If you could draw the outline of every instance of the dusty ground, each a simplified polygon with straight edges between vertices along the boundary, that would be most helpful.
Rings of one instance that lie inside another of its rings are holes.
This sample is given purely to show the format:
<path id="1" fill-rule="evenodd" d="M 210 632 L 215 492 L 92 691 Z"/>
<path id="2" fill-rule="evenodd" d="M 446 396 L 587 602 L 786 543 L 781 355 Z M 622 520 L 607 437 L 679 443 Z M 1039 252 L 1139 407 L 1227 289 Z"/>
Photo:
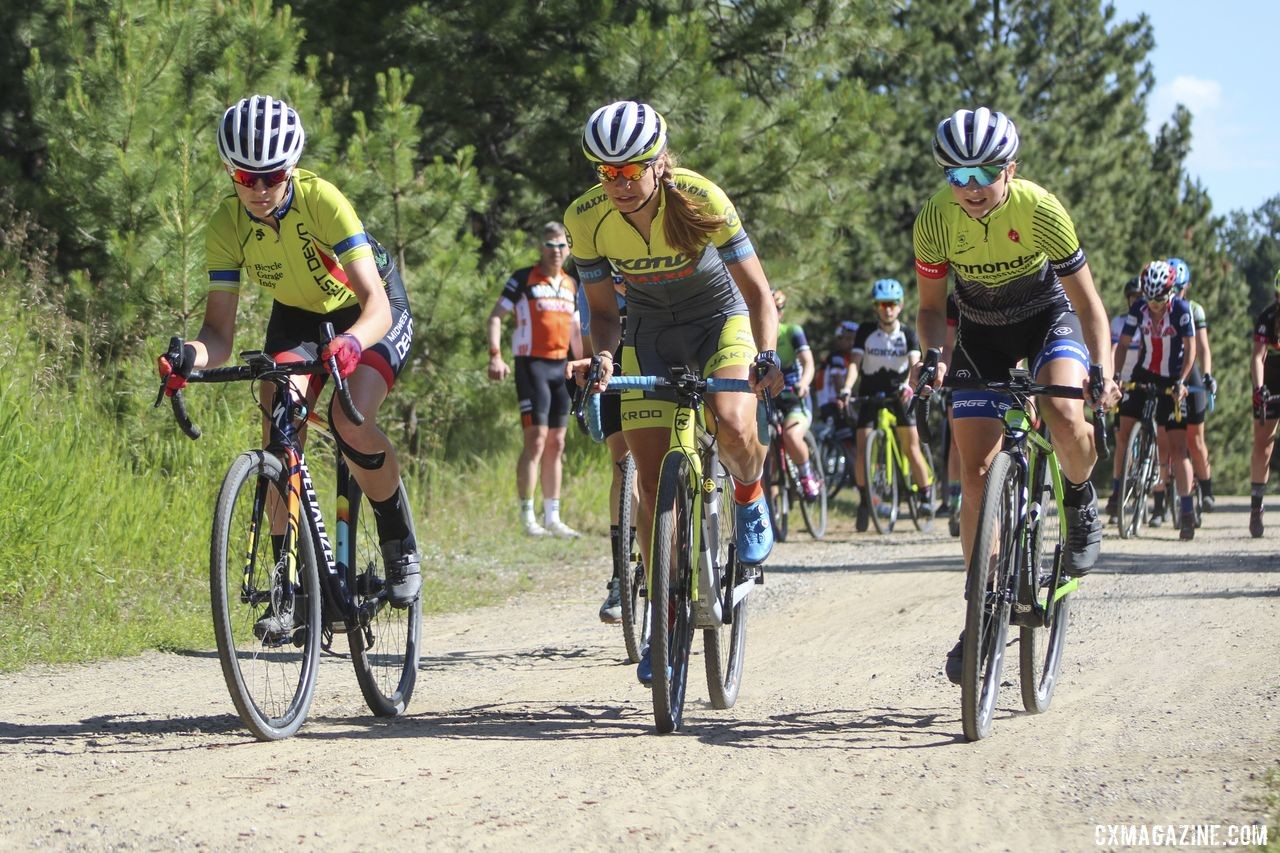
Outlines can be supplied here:
<path id="1" fill-rule="evenodd" d="M 529 596 L 506 606 L 430 621 L 418 690 L 408 717 L 388 722 L 369 717 L 346 661 L 326 661 L 311 718 L 297 737 L 274 745 L 251 741 L 234 715 L 214 652 L 194 650 L 71 668 L 36 669 L 0 678 L 0 848 L 288 848 L 338 850 L 402 848 L 683 849 L 1084 850 L 1119 846 L 1110 825 L 1220 824 L 1223 841 L 1230 825 L 1264 822 L 1264 778 L 1280 756 L 1280 529 L 1249 539 L 1245 499 L 1223 500 L 1192 543 L 1181 543 L 1167 526 L 1133 542 L 1106 539 L 1103 562 L 1075 599 L 1066 662 L 1052 709 L 1040 717 L 1022 713 L 1013 653 L 992 738 L 970 745 L 960 737 L 959 690 L 945 680 L 940 665 L 962 622 L 959 548 L 944 530 L 924 536 L 902 530 L 887 538 L 838 531 L 825 543 L 780 544 L 753 604 L 745 685 L 736 709 L 717 713 L 705 703 L 705 683 L 693 682 L 684 731 L 667 737 L 653 734 L 649 695 L 625 664 L 619 632 L 595 621 L 602 579 L 581 580 L 569 596 Z"/>

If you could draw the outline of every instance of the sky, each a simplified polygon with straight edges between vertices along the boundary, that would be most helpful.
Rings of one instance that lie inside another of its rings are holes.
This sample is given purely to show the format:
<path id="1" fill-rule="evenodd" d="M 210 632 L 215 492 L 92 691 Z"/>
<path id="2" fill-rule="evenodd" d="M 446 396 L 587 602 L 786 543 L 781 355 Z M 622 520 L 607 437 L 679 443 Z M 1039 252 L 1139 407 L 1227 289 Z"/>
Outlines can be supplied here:
<path id="1" fill-rule="evenodd" d="M 1223 214 L 1236 209 L 1251 211 L 1273 196 L 1280 195 L 1280 64 L 1276 58 L 1276 33 L 1280 31 L 1280 4 L 1267 0 L 1113 0 L 1117 20 L 1134 20 L 1144 12 L 1151 23 L 1156 44 L 1149 57 L 1156 83 L 1148 102 L 1148 132 L 1153 138 L 1162 123 L 1168 120 L 1178 102 L 1192 111 L 1192 148 L 1185 165 L 1189 175 L 1200 180 L 1211 197 L 1215 214 Z"/>

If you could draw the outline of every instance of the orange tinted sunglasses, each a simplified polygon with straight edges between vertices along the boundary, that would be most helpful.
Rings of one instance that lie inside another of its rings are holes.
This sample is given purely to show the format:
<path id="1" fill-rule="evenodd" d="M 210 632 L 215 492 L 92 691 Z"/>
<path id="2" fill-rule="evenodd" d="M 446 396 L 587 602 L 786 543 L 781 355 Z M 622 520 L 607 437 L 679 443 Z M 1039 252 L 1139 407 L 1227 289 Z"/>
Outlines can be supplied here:
<path id="1" fill-rule="evenodd" d="M 595 169 L 598 178 L 603 182 L 611 182 L 620 179 L 628 181 L 637 181 L 646 173 L 654 161 L 650 160 L 642 162 L 630 162 L 619 166 L 608 164 L 596 164 Z"/>

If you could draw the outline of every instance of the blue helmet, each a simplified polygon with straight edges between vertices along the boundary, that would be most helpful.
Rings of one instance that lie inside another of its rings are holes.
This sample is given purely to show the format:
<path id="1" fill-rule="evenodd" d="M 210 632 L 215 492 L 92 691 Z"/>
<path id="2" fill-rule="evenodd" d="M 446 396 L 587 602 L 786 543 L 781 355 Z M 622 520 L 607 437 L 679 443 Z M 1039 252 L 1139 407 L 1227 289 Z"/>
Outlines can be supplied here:
<path id="1" fill-rule="evenodd" d="M 1174 283 L 1176 289 L 1180 289 L 1189 285 L 1191 277 L 1189 268 L 1185 261 L 1179 258 L 1169 258 L 1168 263 L 1173 269 L 1175 274 Z"/>
<path id="2" fill-rule="evenodd" d="M 897 280 L 891 279 L 882 279 L 876 281 L 873 286 L 873 291 L 872 295 L 873 301 L 902 301 L 904 297 L 904 291 L 902 286 Z"/>

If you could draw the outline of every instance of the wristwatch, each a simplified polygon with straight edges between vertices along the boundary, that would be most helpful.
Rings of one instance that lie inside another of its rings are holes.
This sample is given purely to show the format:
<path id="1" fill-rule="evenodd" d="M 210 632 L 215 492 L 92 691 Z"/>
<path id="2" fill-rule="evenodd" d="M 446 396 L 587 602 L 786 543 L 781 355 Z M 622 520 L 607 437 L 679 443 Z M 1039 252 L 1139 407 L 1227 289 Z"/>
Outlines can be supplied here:
<path id="1" fill-rule="evenodd" d="M 758 365 L 767 363 L 781 370 L 781 363 L 775 350 L 763 350 L 758 353 L 755 358 L 755 363 Z"/>

